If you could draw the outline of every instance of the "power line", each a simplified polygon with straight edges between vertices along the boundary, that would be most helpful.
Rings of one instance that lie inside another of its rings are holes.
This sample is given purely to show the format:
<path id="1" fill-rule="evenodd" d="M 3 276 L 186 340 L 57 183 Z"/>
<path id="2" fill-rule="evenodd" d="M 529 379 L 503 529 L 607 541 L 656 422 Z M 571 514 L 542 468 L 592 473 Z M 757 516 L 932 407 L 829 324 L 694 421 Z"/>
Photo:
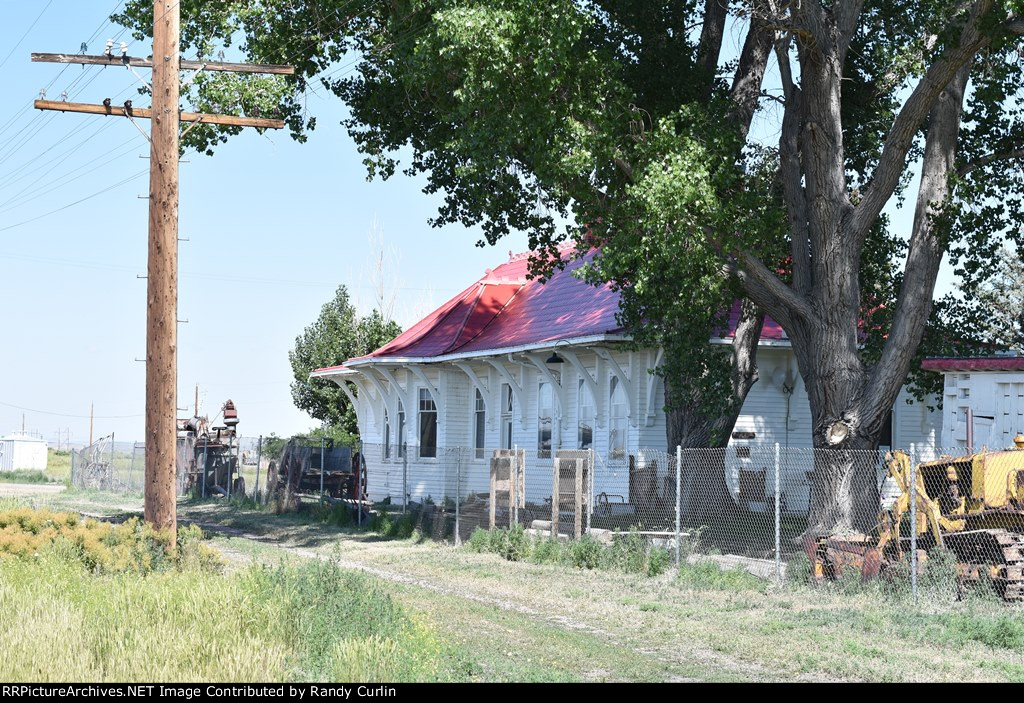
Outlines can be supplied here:
<path id="1" fill-rule="evenodd" d="M 6 403 L 0 402 L 0 406 L 3 406 L 16 409 L 23 411 L 46 415 L 80 419 L 89 419 L 91 415 L 81 415 L 61 413 L 34 409 Z M 139 414 L 134 415 L 113 415 L 107 416 L 95 415 L 91 416 L 96 419 L 128 419 L 142 417 L 145 415 Z"/>
<path id="2" fill-rule="evenodd" d="M 46 5 L 29 27 L 10 51 L 0 63 L 0 69 L 8 61 L 15 51 L 21 44 L 43 15 L 53 2 L 53 0 L 49 0 Z"/>
<path id="3" fill-rule="evenodd" d="M 73 202 L 40 215 L 5 227 L 0 228 L 0 232 L 10 230 L 41 219 L 79 204 L 123 185 L 148 173 L 148 168 L 114 184 Z"/>

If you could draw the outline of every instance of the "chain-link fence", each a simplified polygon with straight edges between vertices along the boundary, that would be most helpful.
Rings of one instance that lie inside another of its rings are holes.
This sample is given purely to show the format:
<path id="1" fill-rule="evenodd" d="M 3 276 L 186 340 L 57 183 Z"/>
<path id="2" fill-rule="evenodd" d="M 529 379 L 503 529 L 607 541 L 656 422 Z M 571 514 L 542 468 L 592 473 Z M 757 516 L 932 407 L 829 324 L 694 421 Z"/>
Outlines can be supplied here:
<path id="1" fill-rule="evenodd" d="M 101 438 L 83 448 L 71 451 L 71 485 L 79 488 L 121 493 L 134 493 L 143 491 L 144 477 L 144 455 L 141 444 L 130 442 L 117 442 L 112 434 Z"/>
<path id="2" fill-rule="evenodd" d="M 241 439 L 218 449 L 201 438 L 179 443 L 179 494 L 190 493 L 198 497 L 243 495 L 289 507 L 305 499 L 350 507 L 360 525 L 374 512 L 410 515 L 424 536 L 462 543 L 477 529 L 520 527 L 534 539 L 572 540 L 586 538 L 612 545 L 622 534 L 668 551 L 677 563 L 709 560 L 781 582 L 794 568 L 800 576 L 819 580 L 899 574 L 917 593 L 917 579 L 941 560 L 956 572 L 958 582 L 988 580 L 1009 600 L 1024 600 L 1024 450 L 968 452 L 963 447 L 947 452 L 930 448 L 889 451 L 829 450 L 753 444 L 714 449 L 639 450 L 604 453 L 586 450 L 342 444 L 325 437 Z M 112 435 L 73 453 L 72 484 L 88 489 L 142 492 L 145 447 L 116 444 Z"/>
<path id="3" fill-rule="evenodd" d="M 492 449 L 365 445 L 365 496 L 381 509 L 414 514 L 423 534 L 462 542 L 475 530 L 520 526 L 533 537 L 569 540 L 585 536 L 610 544 L 625 533 L 644 536 L 655 546 L 669 550 L 677 562 L 711 560 L 781 581 L 791 567 L 817 579 L 901 574 L 916 592 L 918 577 L 941 552 L 963 580 L 990 580 L 1009 600 L 1024 599 L 1024 450 L 969 454 L 962 447 L 948 452 L 929 448 L 894 451 L 827 450 L 754 444 L 715 449 L 642 450 L 603 454 L 588 450 Z"/>

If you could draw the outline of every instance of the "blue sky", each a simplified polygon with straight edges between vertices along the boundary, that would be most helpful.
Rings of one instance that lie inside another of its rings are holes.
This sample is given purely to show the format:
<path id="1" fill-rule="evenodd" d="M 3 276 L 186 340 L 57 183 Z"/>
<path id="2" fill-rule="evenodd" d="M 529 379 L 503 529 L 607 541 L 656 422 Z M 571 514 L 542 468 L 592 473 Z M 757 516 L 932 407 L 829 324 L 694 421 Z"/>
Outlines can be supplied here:
<path id="1" fill-rule="evenodd" d="M 119 440 L 143 439 L 144 373 L 145 337 L 145 280 L 147 223 L 147 177 L 148 161 L 148 143 L 129 121 L 99 116 L 36 111 L 29 106 L 45 86 L 47 98 L 99 103 L 105 98 L 149 103 L 135 95 L 137 78 L 125 69 L 30 63 L 30 52 L 76 52 L 90 36 L 89 53 L 100 53 L 107 38 L 131 41 L 129 33 L 105 22 L 116 0 L 34 0 L 0 5 L 0 67 L 0 297 L 0 435 L 24 426 L 51 439 L 70 429 L 72 444 L 87 441 L 89 405 L 95 402 L 95 437 L 114 432 Z M 244 435 L 306 431 L 316 423 L 291 405 L 287 354 L 297 334 L 313 320 L 339 284 L 346 284 L 362 311 L 373 307 L 373 250 L 392 252 L 385 280 L 395 289 L 395 318 L 405 325 L 438 305 L 514 251 L 525 249 L 525 236 L 511 238 L 494 248 L 478 248 L 479 231 L 456 227 L 435 230 L 427 225 L 440 200 L 422 193 L 423 182 L 399 175 L 389 182 L 367 182 L 359 154 L 339 123 L 344 111 L 338 99 L 310 97 L 309 107 L 320 125 L 305 145 L 297 144 L 285 133 L 247 131 L 210 156 L 187 154 L 181 167 L 180 230 L 180 270 L 179 331 L 179 406 L 192 406 L 195 384 L 200 384 L 201 410 L 215 413 L 228 397 L 238 406 Z M 150 54 L 148 42 L 129 45 L 129 54 Z M 372 232 L 381 244 L 371 247 Z"/>
<path id="2" fill-rule="evenodd" d="M 147 209 L 148 144 L 132 123 L 119 118 L 36 111 L 30 105 L 44 87 L 48 98 L 97 103 L 110 96 L 115 105 L 137 95 L 138 79 L 125 69 L 30 63 L 32 51 L 77 53 L 85 40 L 90 53 L 100 53 L 107 38 L 129 41 L 129 54 L 149 55 L 149 42 L 133 42 L 129 33 L 106 22 L 117 0 L 36 0 L 0 3 L 0 357 L 0 435 L 24 426 L 52 440 L 68 431 L 73 444 L 87 441 L 89 405 L 95 403 L 95 437 L 114 432 L 119 440 L 142 440 L 143 428 L 145 344 L 145 280 Z M 296 144 L 285 131 L 260 135 L 251 129 L 219 148 L 213 157 L 187 153 L 180 174 L 180 269 L 179 325 L 179 405 L 191 407 L 196 383 L 200 387 L 201 412 L 214 414 L 228 397 L 239 408 L 243 435 L 304 432 L 316 423 L 291 405 L 287 352 L 339 284 L 345 284 L 363 313 L 374 307 L 374 258 L 385 251 L 385 282 L 393 294 L 395 319 L 407 326 L 514 252 L 525 249 L 526 236 L 510 237 L 496 247 L 478 248 L 479 230 L 428 227 L 440 198 L 422 193 L 423 181 L 398 174 L 389 182 L 367 182 L 360 157 L 340 123 L 345 108 L 336 98 L 311 95 L 308 106 L 320 125 L 306 144 Z M 776 138 L 769 116 L 757 130 L 765 141 Z M 909 212 L 891 212 L 897 228 L 909 230 Z M 731 31 L 726 51 L 737 52 L 742 32 Z M 949 273 L 940 278 L 940 289 L 949 289 Z"/>

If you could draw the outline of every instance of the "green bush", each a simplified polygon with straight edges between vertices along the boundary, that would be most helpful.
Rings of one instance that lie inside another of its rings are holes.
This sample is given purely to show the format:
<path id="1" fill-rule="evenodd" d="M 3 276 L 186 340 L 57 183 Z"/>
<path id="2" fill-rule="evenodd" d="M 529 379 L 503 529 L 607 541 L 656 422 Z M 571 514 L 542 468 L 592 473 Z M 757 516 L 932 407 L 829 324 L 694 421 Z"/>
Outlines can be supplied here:
<path id="1" fill-rule="evenodd" d="M 477 526 L 472 532 L 469 539 L 466 543 L 466 547 L 474 552 L 481 553 L 489 551 L 490 535 L 488 531 Z"/>
<path id="2" fill-rule="evenodd" d="M 667 571 L 672 562 L 672 557 L 668 550 L 659 548 L 652 547 L 648 555 L 647 572 L 647 576 L 657 576 Z"/>
<path id="3" fill-rule="evenodd" d="M 697 590 L 755 591 L 764 593 L 767 589 L 767 583 L 763 580 L 738 567 L 724 570 L 712 562 L 704 561 L 693 564 L 685 563 L 680 566 L 677 576 L 677 582 L 684 587 Z"/>
<path id="4" fill-rule="evenodd" d="M 635 529 L 625 535 L 618 535 L 611 545 L 605 545 L 587 534 L 578 540 L 563 543 L 556 539 L 546 537 L 530 538 L 520 524 L 509 528 L 498 528 L 487 530 L 477 527 L 464 546 L 474 552 L 496 554 L 510 561 L 529 561 L 539 564 L 564 564 L 583 569 L 606 569 L 655 576 L 665 573 L 672 561 L 672 556 L 667 550 L 650 546 L 646 538 Z"/>
<path id="5" fill-rule="evenodd" d="M 583 535 L 580 539 L 570 542 L 568 546 L 568 554 L 570 563 L 577 568 L 586 569 L 596 569 L 601 567 L 606 563 L 605 550 L 604 546 L 590 535 Z"/>
<path id="6" fill-rule="evenodd" d="M 82 518 L 75 513 L 55 513 L 45 509 L 36 510 L 23 507 L 0 512 L 0 558 L 34 559 L 47 552 L 53 552 L 62 560 L 80 564 L 89 570 L 103 573 L 132 572 L 144 573 L 183 566 L 218 569 L 220 561 L 215 552 L 202 543 L 202 532 L 196 527 L 182 527 L 178 532 L 176 549 L 171 549 L 168 534 L 159 532 L 134 517 L 119 525 Z"/>
<path id="7" fill-rule="evenodd" d="M 411 512 L 404 515 L 394 516 L 387 513 L 376 513 L 370 518 L 368 529 L 387 539 L 411 539 L 416 532 L 416 524 L 415 517 Z"/>
<path id="8" fill-rule="evenodd" d="M 534 563 L 543 564 L 552 564 L 565 563 L 566 559 L 566 551 L 564 545 L 556 539 L 544 537 L 535 540 L 529 559 Z"/>

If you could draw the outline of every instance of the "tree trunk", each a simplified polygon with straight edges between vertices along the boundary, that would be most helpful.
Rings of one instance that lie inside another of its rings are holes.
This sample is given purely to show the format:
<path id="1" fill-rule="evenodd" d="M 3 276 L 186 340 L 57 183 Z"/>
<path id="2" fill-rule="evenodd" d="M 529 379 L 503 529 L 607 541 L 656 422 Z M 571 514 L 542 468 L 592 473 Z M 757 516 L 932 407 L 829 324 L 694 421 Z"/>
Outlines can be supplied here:
<path id="1" fill-rule="evenodd" d="M 690 521 L 702 523 L 736 507 L 725 478 L 724 452 L 749 390 L 757 380 L 756 354 L 764 316 L 750 300 L 744 300 L 732 345 L 733 364 L 731 381 L 732 395 L 729 412 L 711 417 L 701 412 L 701 398 L 687 398 L 684 403 L 673 397 L 671 379 L 665 378 L 667 416 L 666 429 L 669 452 L 674 452 L 677 446 L 687 449 L 706 449 L 710 450 L 690 466 L 684 466 L 681 490 L 681 511 Z"/>

